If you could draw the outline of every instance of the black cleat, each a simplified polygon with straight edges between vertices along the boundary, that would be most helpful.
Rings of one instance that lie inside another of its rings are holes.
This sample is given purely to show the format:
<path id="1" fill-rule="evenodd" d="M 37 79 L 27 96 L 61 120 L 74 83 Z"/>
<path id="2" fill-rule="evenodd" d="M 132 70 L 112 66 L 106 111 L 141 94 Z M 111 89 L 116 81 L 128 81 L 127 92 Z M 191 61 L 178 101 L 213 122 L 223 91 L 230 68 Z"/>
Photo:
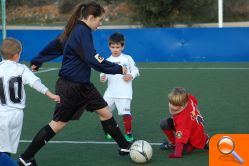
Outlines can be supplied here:
<path id="1" fill-rule="evenodd" d="M 120 156 L 122 156 L 129 155 L 130 149 L 119 149 L 119 151 L 118 151 Z"/>
<path id="2" fill-rule="evenodd" d="M 33 158 L 30 160 L 25 161 L 25 160 L 20 157 L 19 157 L 17 161 L 17 164 L 20 166 L 38 166 L 35 159 Z"/>
<path id="3" fill-rule="evenodd" d="M 124 148 L 120 148 L 118 152 L 120 156 L 124 156 L 129 155 L 130 151 L 131 143 L 129 143 L 128 147 L 123 149 Z"/>

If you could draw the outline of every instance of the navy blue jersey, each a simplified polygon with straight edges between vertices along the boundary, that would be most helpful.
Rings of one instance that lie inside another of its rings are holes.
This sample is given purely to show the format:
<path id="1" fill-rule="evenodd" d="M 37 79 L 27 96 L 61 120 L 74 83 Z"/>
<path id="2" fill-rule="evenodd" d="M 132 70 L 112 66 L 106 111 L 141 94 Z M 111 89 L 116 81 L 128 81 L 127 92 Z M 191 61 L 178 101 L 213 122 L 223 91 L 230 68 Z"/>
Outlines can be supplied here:
<path id="1" fill-rule="evenodd" d="M 38 56 L 32 59 L 31 63 L 39 66 L 43 63 L 51 60 L 63 55 L 62 66 L 59 72 L 59 76 L 76 83 L 90 83 L 91 67 L 98 71 L 109 74 L 122 74 L 122 66 L 107 61 L 97 54 L 93 44 L 93 40 L 91 30 L 84 22 L 78 21 L 76 25 L 65 42 L 63 43 L 57 38 L 52 41 L 40 52 Z"/>

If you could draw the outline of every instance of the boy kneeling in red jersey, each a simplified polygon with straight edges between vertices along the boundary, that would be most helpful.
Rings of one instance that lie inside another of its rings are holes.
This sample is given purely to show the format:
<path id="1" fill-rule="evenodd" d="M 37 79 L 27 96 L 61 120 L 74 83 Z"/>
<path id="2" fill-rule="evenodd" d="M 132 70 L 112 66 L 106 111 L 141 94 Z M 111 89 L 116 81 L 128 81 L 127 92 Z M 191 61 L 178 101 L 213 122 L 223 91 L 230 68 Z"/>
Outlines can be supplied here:
<path id="1" fill-rule="evenodd" d="M 182 158 L 183 151 L 189 153 L 196 149 L 208 149 L 209 138 L 207 134 L 205 133 L 204 128 L 204 123 L 203 125 L 204 120 L 199 111 L 197 107 L 197 99 L 192 95 L 186 92 L 185 88 L 179 87 L 174 87 L 168 96 L 169 104 L 169 111 L 172 117 L 163 119 L 160 123 L 160 126 L 165 135 L 167 136 L 168 140 L 161 144 L 160 148 L 161 150 L 174 149 L 173 153 L 169 154 L 169 158 Z"/>

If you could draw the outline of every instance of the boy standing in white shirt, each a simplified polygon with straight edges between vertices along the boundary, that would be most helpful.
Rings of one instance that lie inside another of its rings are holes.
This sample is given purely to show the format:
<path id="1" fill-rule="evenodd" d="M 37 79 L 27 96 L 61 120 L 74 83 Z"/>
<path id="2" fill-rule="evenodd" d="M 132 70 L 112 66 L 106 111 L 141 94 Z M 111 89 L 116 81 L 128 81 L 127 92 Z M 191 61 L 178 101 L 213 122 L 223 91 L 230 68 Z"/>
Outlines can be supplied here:
<path id="1" fill-rule="evenodd" d="M 123 121 L 125 132 L 125 137 L 127 141 L 132 142 L 134 141 L 134 138 L 132 134 L 132 117 L 131 113 L 130 108 L 132 97 L 132 80 L 134 80 L 138 75 L 139 77 L 139 71 L 135 64 L 135 63 L 131 56 L 123 54 L 122 52 L 124 48 L 124 38 L 123 34 L 119 33 L 115 33 L 110 36 L 109 41 L 109 50 L 110 48 L 112 54 L 107 60 L 114 63 L 127 67 L 128 71 L 126 75 L 123 75 L 119 74 L 113 75 L 101 73 L 100 76 L 100 82 L 104 82 L 108 81 L 108 86 L 106 92 L 105 90 L 104 98 L 108 104 L 112 111 L 116 108 L 118 110 L 118 114 L 123 117 Z M 106 139 L 111 139 L 110 135 L 106 134 Z"/>
<path id="2" fill-rule="evenodd" d="M 13 38 L 8 38 L 3 40 L 1 48 L 1 52 L 2 60 L 0 63 L 0 165 L 16 165 L 11 161 L 10 154 L 16 154 L 18 146 L 23 122 L 23 109 L 25 108 L 26 96 L 24 88 L 24 85 L 28 84 L 28 85 L 36 90 L 41 93 L 44 94 L 56 102 L 60 102 L 60 97 L 50 92 L 46 86 L 42 84 L 40 79 L 31 72 L 29 68 L 22 64 L 18 63 L 22 49 L 21 43 L 17 40 Z"/>

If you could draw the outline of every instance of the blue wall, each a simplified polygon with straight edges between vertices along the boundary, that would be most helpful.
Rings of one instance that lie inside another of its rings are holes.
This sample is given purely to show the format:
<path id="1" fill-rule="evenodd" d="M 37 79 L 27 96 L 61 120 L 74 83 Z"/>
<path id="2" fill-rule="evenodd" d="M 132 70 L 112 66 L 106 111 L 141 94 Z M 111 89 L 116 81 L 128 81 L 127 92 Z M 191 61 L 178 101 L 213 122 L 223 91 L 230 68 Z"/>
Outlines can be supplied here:
<path id="1" fill-rule="evenodd" d="M 140 62 L 238 62 L 249 61 L 249 28 L 143 28 L 139 29 L 113 29 L 107 30 L 101 29 L 93 33 L 96 50 L 103 56 L 106 57 L 110 55 L 110 52 L 108 48 L 108 37 L 114 32 L 120 32 L 124 34 L 126 38 L 126 44 L 124 53 L 132 55 L 135 61 Z M 18 38 L 23 44 L 23 52 L 21 60 L 28 61 L 40 51 L 47 43 L 61 32 L 60 30 L 8 30 L 7 32 L 8 36 Z"/>

